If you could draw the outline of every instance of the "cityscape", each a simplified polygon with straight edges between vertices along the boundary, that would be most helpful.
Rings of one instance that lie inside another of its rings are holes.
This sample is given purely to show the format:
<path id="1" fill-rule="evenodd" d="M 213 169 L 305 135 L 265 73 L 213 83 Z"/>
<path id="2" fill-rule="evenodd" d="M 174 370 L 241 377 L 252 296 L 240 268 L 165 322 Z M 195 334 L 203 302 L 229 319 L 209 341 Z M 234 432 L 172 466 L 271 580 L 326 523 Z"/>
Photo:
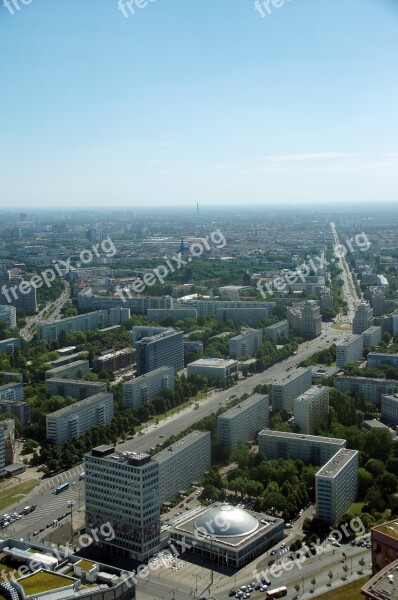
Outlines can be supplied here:
<path id="1" fill-rule="evenodd" d="M 137 0 L 76 4 L 60 1 L 4 0 L 0 6 L 0 45 L 7 60 L 2 67 L 0 226 L 0 600 L 273 600 L 398 600 L 398 122 L 396 110 L 397 6 L 388 0 L 323 3 L 277 0 L 196 5 L 180 0 Z"/>

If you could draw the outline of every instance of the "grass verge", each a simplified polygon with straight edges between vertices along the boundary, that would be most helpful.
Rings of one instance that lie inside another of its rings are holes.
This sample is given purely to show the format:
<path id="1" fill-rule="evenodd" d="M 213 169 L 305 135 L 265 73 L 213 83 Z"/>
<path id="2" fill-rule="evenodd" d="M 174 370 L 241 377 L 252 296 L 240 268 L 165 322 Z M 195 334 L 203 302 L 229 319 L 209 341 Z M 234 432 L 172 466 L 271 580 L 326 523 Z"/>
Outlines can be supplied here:
<path id="1" fill-rule="evenodd" d="M 36 480 L 30 480 L 16 485 L 11 488 L 7 489 L 1 491 L 0 502 L 0 511 L 19 501 L 31 491 L 39 482 Z"/>

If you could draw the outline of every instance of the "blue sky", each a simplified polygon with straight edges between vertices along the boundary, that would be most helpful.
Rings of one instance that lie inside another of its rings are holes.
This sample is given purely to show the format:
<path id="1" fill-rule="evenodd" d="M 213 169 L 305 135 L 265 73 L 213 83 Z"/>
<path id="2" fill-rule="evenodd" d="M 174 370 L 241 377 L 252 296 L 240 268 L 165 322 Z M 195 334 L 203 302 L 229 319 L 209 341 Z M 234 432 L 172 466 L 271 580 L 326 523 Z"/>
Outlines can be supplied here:
<path id="1" fill-rule="evenodd" d="M 107 207 L 170 204 L 238 204 L 356 202 L 397 201 L 398 179 L 398 0 L 279 0 L 263 18 L 255 9 L 253 0 L 154 0 L 125 18 L 116 0 L 31 0 L 29 4 L 14 0 L 21 9 L 13 14 L 0 2 L 0 88 L 0 207 Z"/>

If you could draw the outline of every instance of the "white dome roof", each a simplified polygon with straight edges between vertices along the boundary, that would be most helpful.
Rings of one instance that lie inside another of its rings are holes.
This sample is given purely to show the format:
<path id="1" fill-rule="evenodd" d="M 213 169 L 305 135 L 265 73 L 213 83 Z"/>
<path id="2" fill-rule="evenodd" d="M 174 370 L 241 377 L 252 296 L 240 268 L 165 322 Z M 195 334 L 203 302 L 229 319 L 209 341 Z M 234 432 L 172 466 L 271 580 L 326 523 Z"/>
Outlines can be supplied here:
<path id="1" fill-rule="evenodd" d="M 195 522 L 195 527 L 202 534 L 206 533 L 218 537 L 236 537 L 248 535 L 256 530 L 259 526 L 257 519 L 245 510 L 228 504 L 224 504 L 211 507 L 199 516 Z"/>

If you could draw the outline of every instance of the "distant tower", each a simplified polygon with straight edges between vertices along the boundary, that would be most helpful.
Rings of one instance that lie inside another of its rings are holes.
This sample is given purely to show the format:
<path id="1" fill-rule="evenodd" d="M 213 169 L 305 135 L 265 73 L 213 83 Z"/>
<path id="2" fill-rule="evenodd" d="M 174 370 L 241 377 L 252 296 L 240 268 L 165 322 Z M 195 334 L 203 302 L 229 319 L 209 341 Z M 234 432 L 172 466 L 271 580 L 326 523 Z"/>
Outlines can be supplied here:
<path id="1" fill-rule="evenodd" d="M 186 249 L 185 246 L 184 242 L 184 238 L 182 238 L 179 251 L 180 253 L 184 253 Z"/>

